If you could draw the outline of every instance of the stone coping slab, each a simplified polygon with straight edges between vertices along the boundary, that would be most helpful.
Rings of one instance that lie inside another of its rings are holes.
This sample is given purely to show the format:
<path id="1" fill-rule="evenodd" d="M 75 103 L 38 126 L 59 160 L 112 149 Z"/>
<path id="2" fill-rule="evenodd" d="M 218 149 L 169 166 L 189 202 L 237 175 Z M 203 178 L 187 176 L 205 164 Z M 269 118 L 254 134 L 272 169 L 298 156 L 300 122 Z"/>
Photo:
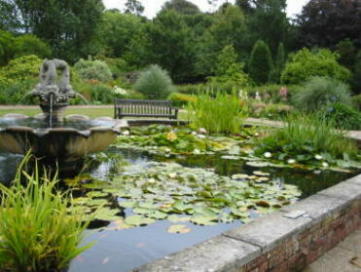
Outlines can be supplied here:
<path id="1" fill-rule="evenodd" d="M 355 212 L 348 208 L 356 206 L 361 210 L 361 175 L 352 178 L 312 196 L 293 205 L 284 208 L 277 212 L 261 217 L 250 223 L 226 232 L 221 235 L 192 247 L 168 256 L 154 262 L 133 270 L 137 272 L 230 272 L 237 272 L 249 271 L 246 264 L 253 263 L 258 263 L 258 260 L 270 258 L 270 254 L 283 247 L 283 243 L 288 246 L 289 241 L 294 241 L 296 245 L 299 243 L 298 238 L 310 231 L 315 224 L 326 225 L 333 222 L 335 225 L 340 226 L 336 219 L 341 217 L 349 210 Z M 277 271 L 293 271 L 288 264 L 288 269 L 279 267 Z M 270 271 L 260 266 L 254 271 Z M 358 214 L 352 214 L 351 216 L 358 218 Z M 318 255 L 325 252 L 318 251 Z M 311 247 L 316 246 L 311 243 Z"/>

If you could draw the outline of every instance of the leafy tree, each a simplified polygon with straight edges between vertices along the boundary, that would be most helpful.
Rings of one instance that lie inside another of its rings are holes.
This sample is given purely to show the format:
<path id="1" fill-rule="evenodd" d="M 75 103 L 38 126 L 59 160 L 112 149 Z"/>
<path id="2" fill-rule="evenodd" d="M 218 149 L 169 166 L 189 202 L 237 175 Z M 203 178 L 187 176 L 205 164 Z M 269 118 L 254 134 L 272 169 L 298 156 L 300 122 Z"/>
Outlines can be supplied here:
<path id="1" fill-rule="evenodd" d="M 144 12 L 144 7 L 140 1 L 136 0 L 127 0 L 127 2 L 125 4 L 126 10 L 125 8 L 125 13 L 130 13 L 139 16 Z"/>
<path id="2" fill-rule="evenodd" d="M 0 66 L 5 65 L 8 63 L 13 56 L 14 54 L 14 47 L 13 49 L 14 38 L 12 34 L 8 32 L 0 30 Z"/>
<path id="3" fill-rule="evenodd" d="M 143 71 L 139 78 L 134 86 L 135 90 L 141 92 L 146 98 L 153 99 L 162 99 L 167 98 L 169 94 L 175 90 L 174 86 L 170 77 L 167 72 L 157 65 L 151 65 L 147 70 Z"/>
<path id="4" fill-rule="evenodd" d="M 20 25 L 20 23 L 17 17 L 17 12 L 14 6 L 15 5 L 12 5 L 10 1 L 6 0 L 0 0 L 0 29 L 8 31 L 16 32 Z"/>
<path id="5" fill-rule="evenodd" d="M 46 58 L 51 56 L 51 50 L 49 46 L 49 45 L 42 41 L 34 35 L 26 34 L 27 35 L 22 35 L 16 38 L 14 42 L 14 46 L 15 56 L 17 57 L 29 55 L 36 55 L 41 58 Z"/>
<path id="6" fill-rule="evenodd" d="M 143 24 L 141 18 L 135 15 L 131 14 L 123 14 L 116 10 L 104 12 L 103 17 L 102 23 L 100 25 L 98 34 L 100 39 L 104 45 L 106 49 L 105 55 L 118 58 L 123 56 L 131 49 L 130 45 L 133 38 L 138 35 L 142 34 L 144 30 Z"/>
<path id="7" fill-rule="evenodd" d="M 188 80 L 189 75 L 191 75 L 193 70 L 193 50 L 191 42 L 191 30 L 186 24 L 183 15 L 173 10 L 162 11 L 154 20 L 152 24 L 147 28 L 148 41 L 149 41 L 148 48 L 149 50 L 148 63 L 155 63 L 165 68 L 176 82 L 184 82 Z"/>
<path id="8" fill-rule="evenodd" d="M 281 72 L 283 71 L 285 64 L 286 60 L 285 51 L 283 43 L 280 43 L 278 47 L 274 68 L 272 72 L 271 73 L 271 80 L 275 82 L 279 82 L 280 80 Z"/>
<path id="9" fill-rule="evenodd" d="M 347 40 L 340 41 L 336 46 L 336 51 L 339 55 L 340 56 L 339 60 L 340 64 L 341 64 L 348 68 L 348 69 L 352 69 L 355 62 L 355 58 L 357 53 L 357 50 L 354 44 L 350 39 L 345 39 Z"/>
<path id="10" fill-rule="evenodd" d="M 273 68 L 272 56 L 269 47 L 264 41 L 260 40 L 256 42 L 253 48 L 250 58 L 248 70 L 251 77 L 257 84 L 263 84 L 268 82 L 270 78 L 270 74 Z"/>
<path id="11" fill-rule="evenodd" d="M 197 5 L 185 0 L 171 0 L 167 2 L 166 2 L 162 8 L 162 11 L 170 10 L 174 10 L 185 15 L 192 15 L 200 13 L 200 10 Z"/>
<path id="12" fill-rule="evenodd" d="M 303 8 L 302 13 L 298 16 L 297 21 L 300 27 L 299 32 L 299 40 L 302 45 L 312 47 L 312 46 L 327 47 L 333 48 L 337 43 L 348 38 L 359 48 L 361 47 L 361 1 L 357 0 L 312 0 Z"/>
<path id="13" fill-rule="evenodd" d="M 346 68 L 339 64 L 338 61 L 339 55 L 336 53 L 334 53 L 327 49 L 323 49 L 312 52 L 308 49 L 303 49 L 290 56 L 290 59 L 281 75 L 281 82 L 288 84 L 298 84 L 302 83 L 312 77 L 318 76 L 323 77 L 328 77 L 333 78 L 337 80 L 344 81 L 348 81 L 351 77 L 351 72 Z"/>
<path id="14" fill-rule="evenodd" d="M 19 28 L 22 32 L 34 34 L 49 44 L 52 48 L 55 55 L 71 61 L 81 56 L 86 56 L 89 54 L 94 54 L 94 51 L 98 49 L 94 40 L 94 35 L 96 32 L 96 27 L 100 20 L 104 7 L 101 0 L 84 0 L 80 1 L 66 0 L 61 1 L 53 0 L 0 0 L 11 6 L 19 22 Z"/>
<path id="15" fill-rule="evenodd" d="M 239 7 L 233 5 L 229 5 L 223 10 L 218 11 L 214 16 L 213 20 L 214 22 L 202 36 L 197 46 L 197 59 L 196 68 L 199 74 L 209 74 L 209 72 L 215 70 L 215 63 L 214 61 L 225 46 L 229 45 L 233 46 L 239 57 L 241 59 L 246 57 L 245 39 L 247 30 L 246 25 L 246 19 L 243 13 Z"/>

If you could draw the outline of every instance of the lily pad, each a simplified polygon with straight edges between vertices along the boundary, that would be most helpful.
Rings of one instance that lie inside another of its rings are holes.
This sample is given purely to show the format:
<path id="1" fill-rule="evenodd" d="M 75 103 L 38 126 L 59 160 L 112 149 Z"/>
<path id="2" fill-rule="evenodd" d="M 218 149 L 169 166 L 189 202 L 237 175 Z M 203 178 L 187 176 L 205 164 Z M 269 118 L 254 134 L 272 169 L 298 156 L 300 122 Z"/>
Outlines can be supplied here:
<path id="1" fill-rule="evenodd" d="M 190 228 L 185 225 L 171 225 L 168 229 L 168 233 L 172 233 L 181 234 L 189 233 L 191 230 Z"/>

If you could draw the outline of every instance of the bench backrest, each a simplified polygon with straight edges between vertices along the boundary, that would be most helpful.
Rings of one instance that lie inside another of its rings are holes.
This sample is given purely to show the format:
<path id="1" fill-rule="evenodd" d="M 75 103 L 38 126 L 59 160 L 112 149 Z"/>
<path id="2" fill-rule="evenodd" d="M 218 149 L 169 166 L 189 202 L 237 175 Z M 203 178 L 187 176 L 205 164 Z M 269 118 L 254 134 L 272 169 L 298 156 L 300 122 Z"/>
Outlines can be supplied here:
<path id="1" fill-rule="evenodd" d="M 178 109 L 173 107 L 171 101 L 165 100 L 146 100 L 124 99 L 115 99 L 115 117 L 120 119 L 124 117 L 166 117 L 172 119 L 177 119 Z"/>

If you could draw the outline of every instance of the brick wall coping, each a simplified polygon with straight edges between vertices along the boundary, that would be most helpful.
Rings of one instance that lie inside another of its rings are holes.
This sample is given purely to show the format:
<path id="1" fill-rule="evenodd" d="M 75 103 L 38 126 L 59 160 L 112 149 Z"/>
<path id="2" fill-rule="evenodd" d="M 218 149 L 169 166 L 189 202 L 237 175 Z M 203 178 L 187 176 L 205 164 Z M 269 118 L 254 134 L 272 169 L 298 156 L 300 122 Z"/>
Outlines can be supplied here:
<path id="1" fill-rule="evenodd" d="M 286 207 L 279 211 L 262 217 L 197 245 L 155 261 L 132 271 L 136 272 L 212 272 L 275 271 L 298 271 L 334 246 L 354 230 L 361 225 L 361 175 L 352 178 L 320 192 L 308 198 Z M 302 256 L 302 262 L 296 270 L 290 262 L 299 262 Z M 281 251 L 284 256 L 271 256 L 277 254 Z M 326 241 L 332 239 L 332 244 Z M 280 264 L 284 266 L 281 270 Z"/>

